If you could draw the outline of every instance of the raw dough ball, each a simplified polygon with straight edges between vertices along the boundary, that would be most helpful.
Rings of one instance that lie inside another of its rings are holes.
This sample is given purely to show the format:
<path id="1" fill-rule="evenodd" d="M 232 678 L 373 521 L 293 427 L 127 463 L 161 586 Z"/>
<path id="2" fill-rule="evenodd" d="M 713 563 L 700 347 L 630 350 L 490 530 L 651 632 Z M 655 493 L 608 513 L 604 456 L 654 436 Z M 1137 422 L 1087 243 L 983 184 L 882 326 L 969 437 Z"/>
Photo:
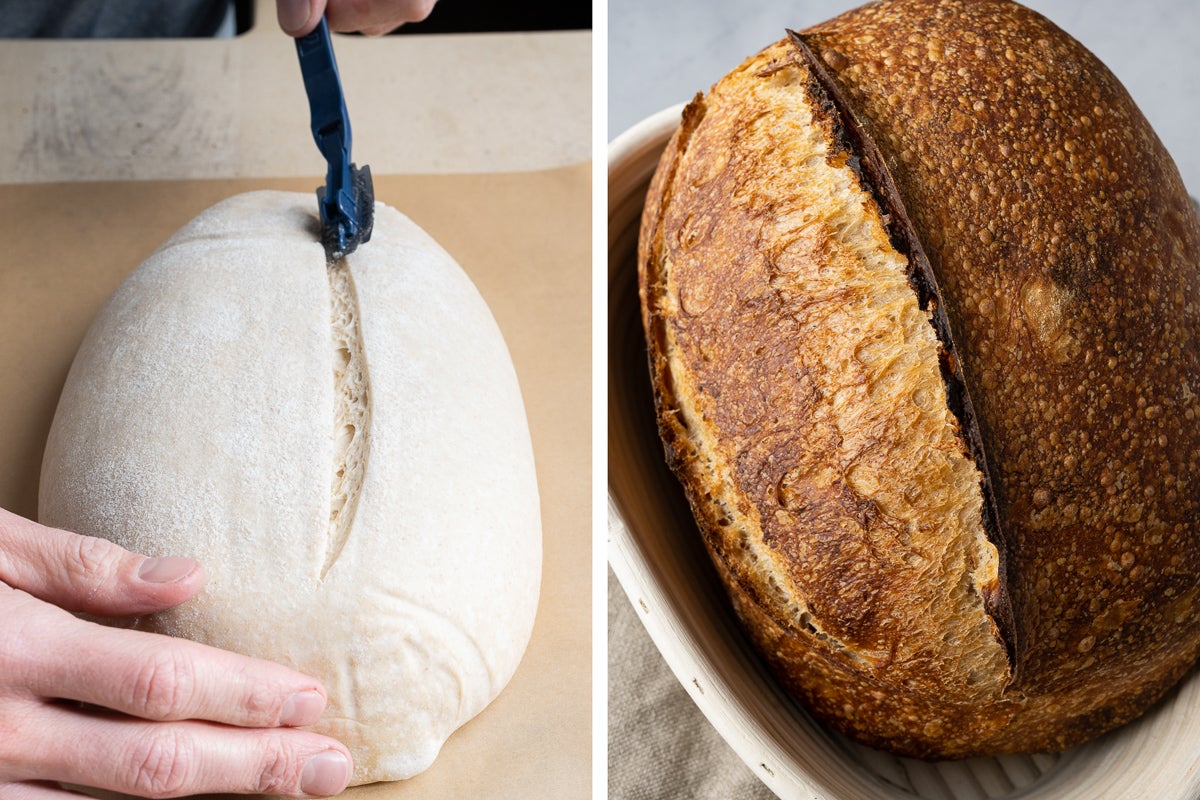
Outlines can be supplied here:
<path id="1" fill-rule="evenodd" d="M 223 201 L 185 226 L 122 283 L 92 325 L 71 368 L 46 447 L 39 512 L 45 524 L 110 539 L 138 553 L 199 558 L 211 577 L 203 594 L 179 608 L 135 621 L 136 625 L 282 663 L 323 680 L 330 703 L 317 729 L 347 743 L 355 757 L 354 783 L 407 778 L 429 767 L 448 735 L 487 706 L 513 675 L 530 635 L 537 603 L 541 557 L 539 502 L 527 423 L 512 362 L 489 309 L 463 271 L 426 233 L 393 209 L 377 203 L 373 239 L 331 268 L 317 239 L 316 203 L 310 195 L 255 191 Z"/>

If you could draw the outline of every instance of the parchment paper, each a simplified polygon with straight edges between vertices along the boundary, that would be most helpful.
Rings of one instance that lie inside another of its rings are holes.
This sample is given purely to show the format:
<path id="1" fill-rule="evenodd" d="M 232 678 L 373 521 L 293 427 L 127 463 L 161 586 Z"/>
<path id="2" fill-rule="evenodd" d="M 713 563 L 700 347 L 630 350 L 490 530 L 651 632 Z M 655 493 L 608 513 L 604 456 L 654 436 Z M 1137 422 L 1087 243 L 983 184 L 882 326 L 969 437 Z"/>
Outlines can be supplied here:
<path id="1" fill-rule="evenodd" d="M 531 643 L 512 682 L 492 705 L 452 737 L 428 772 L 408 781 L 354 788 L 342 796 L 356 800 L 443 798 L 582 798 L 591 794 L 590 383 L 590 164 L 546 171 L 484 175 L 374 176 L 376 196 L 416 220 L 458 260 L 489 303 L 513 356 L 529 417 L 542 503 L 544 562 L 540 605 Z M 121 279 L 175 231 L 203 209 L 232 194 L 266 187 L 312 193 L 324 178 L 256 179 L 0 185 L 0 505 L 24 516 L 34 517 L 42 450 L 67 370 L 91 319 Z"/>

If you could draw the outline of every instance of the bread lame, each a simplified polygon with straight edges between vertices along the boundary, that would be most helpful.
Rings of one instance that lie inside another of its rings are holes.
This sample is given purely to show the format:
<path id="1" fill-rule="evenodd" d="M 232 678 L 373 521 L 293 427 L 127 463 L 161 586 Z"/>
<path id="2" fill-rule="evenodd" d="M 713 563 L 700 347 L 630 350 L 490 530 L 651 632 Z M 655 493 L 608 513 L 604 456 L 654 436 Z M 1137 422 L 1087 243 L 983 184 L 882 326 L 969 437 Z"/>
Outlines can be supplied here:
<path id="1" fill-rule="evenodd" d="M 352 137 L 349 119 L 327 22 L 323 16 L 316 28 L 310 33 L 296 40 L 296 46 L 311 113 L 311 128 L 318 148 L 327 162 L 327 183 L 316 190 L 321 222 L 321 241 L 331 262 L 342 258 L 370 239 L 373 225 L 374 195 L 369 166 L 357 167 L 351 160 Z"/>

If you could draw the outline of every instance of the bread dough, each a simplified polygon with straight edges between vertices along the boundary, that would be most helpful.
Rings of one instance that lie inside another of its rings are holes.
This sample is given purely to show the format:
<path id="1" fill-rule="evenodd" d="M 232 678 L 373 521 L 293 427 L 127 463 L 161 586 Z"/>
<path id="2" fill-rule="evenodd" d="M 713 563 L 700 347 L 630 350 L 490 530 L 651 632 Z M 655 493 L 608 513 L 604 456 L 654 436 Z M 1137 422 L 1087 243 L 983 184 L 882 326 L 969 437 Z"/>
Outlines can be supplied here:
<path id="1" fill-rule="evenodd" d="M 105 538 L 149 556 L 188 556 L 202 561 L 210 577 L 203 594 L 179 607 L 130 624 L 282 663 L 322 680 L 330 695 L 326 714 L 314 729 L 347 743 L 355 758 L 354 783 L 407 778 L 428 768 L 449 734 L 482 710 L 512 677 L 531 633 L 539 589 L 541 554 L 539 503 L 529 433 L 514 369 L 496 323 L 469 278 L 428 235 L 396 210 L 377 203 L 373 239 L 346 258 L 340 272 L 328 265 L 317 235 L 316 203 L 310 195 L 257 191 L 231 198 L 204 212 L 163 245 L 122 283 L 92 325 L 71 368 L 48 440 L 41 477 L 40 516 L 43 523 Z"/>

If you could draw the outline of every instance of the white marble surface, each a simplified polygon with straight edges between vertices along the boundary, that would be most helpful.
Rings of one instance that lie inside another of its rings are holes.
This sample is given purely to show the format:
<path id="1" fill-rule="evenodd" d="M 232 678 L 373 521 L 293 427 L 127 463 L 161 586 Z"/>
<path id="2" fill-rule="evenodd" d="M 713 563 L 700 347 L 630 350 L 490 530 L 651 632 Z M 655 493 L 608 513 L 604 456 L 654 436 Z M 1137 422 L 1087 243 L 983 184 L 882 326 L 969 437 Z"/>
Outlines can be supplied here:
<path id="1" fill-rule="evenodd" d="M 609 104 L 608 135 L 611 139 L 637 121 L 662 108 L 690 99 L 698 91 L 703 91 L 744 58 L 781 37 L 785 28 L 799 29 L 832 17 L 859 4 L 851 0 L 744 0 L 734 3 L 718 0 L 609 0 Z M 1193 0 L 1028 0 L 1025 4 L 1041 12 L 1092 50 L 1125 85 L 1175 159 L 1191 195 L 1200 195 L 1200 156 L 1195 128 L 1200 116 L 1200 3 Z"/>

